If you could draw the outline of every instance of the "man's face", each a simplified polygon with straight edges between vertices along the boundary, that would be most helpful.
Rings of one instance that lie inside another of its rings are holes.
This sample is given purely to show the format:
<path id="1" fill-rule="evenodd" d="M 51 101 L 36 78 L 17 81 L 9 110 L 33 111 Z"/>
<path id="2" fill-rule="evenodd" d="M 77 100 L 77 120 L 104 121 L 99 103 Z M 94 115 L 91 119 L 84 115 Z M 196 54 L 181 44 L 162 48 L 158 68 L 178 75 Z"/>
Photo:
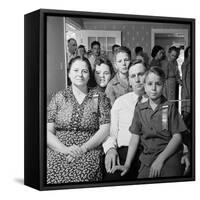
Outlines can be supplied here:
<path id="1" fill-rule="evenodd" d="M 100 46 L 98 45 L 94 45 L 92 49 L 92 54 L 95 56 L 99 56 L 100 54 Z"/>
<path id="2" fill-rule="evenodd" d="M 68 49 L 71 54 L 74 54 L 76 52 L 77 48 L 77 42 L 74 40 L 70 40 L 70 42 L 68 44 Z"/>
<path id="3" fill-rule="evenodd" d="M 129 68 L 129 82 L 132 87 L 133 90 L 136 94 L 141 95 L 144 93 L 144 86 L 145 70 L 146 72 L 144 65 L 141 63 L 139 63 L 134 65 Z"/>

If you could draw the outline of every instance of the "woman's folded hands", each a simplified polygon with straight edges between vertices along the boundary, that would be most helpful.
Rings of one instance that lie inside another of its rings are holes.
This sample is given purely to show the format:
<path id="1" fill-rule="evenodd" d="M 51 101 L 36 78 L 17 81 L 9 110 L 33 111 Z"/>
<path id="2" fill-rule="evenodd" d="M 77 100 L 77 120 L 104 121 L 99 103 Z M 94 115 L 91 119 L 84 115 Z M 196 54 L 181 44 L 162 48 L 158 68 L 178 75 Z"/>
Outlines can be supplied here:
<path id="1" fill-rule="evenodd" d="M 66 150 L 66 154 L 68 154 L 66 158 L 68 163 L 72 162 L 77 158 L 81 156 L 85 153 L 87 152 L 87 147 L 86 149 L 85 145 L 80 146 L 76 145 L 73 145 L 69 147 L 65 147 L 67 148 Z"/>

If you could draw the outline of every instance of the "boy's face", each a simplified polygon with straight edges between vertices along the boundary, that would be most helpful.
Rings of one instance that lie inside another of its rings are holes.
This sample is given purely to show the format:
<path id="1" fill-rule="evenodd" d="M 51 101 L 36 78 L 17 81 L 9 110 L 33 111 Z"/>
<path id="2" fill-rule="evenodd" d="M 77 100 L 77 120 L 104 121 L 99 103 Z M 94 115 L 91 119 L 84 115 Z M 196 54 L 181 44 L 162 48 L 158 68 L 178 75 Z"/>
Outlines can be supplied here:
<path id="1" fill-rule="evenodd" d="M 144 85 L 146 93 L 149 97 L 150 99 L 155 100 L 156 100 L 161 96 L 163 88 L 163 82 L 159 76 L 153 73 L 149 73 L 146 78 L 145 81 L 145 87 Z"/>
<path id="2" fill-rule="evenodd" d="M 117 69 L 119 72 L 119 73 L 123 74 L 127 74 L 128 70 L 128 67 L 130 63 L 130 59 L 127 53 L 123 52 L 120 52 L 116 54 L 116 60 L 115 65 Z"/>

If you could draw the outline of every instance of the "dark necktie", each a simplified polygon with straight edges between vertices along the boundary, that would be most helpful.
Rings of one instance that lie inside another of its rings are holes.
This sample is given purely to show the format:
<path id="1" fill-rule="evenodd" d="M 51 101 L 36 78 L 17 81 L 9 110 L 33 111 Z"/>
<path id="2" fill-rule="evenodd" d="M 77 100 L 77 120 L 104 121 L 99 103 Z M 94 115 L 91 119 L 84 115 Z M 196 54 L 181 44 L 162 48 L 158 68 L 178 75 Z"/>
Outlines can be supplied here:
<path id="1" fill-rule="evenodd" d="M 140 104 L 142 99 L 142 96 L 138 96 L 137 104 Z"/>

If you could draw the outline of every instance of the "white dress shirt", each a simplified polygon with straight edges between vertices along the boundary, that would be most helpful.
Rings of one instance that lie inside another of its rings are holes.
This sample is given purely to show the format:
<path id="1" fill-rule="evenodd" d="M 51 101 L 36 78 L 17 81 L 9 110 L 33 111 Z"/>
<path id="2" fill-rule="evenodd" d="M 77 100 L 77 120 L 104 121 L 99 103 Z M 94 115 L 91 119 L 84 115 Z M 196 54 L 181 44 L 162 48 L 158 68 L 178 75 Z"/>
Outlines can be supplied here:
<path id="1" fill-rule="evenodd" d="M 94 55 L 91 55 L 88 59 L 91 65 L 92 71 L 94 71 L 94 65 L 96 58 Z"/>
<path id="2" fill-rule="evenodd" d="M 110 135 L 107 139 L 103 144 L 104 151 L 105 153 L 111 148 L 117 148 L 123 146 L 128 146 L 132 134 L 130 133 L 129 128 L 132 122 L 132 121 L 134 114 L 135 107 L 138 101 L 138 95 L 133 92 L 130 92 L 120 97 L 115 101 L 111 110 L 111 120 Z M 143 97 L 141 101 L 143 102 L 147 100 L 147 98 Z"/>

